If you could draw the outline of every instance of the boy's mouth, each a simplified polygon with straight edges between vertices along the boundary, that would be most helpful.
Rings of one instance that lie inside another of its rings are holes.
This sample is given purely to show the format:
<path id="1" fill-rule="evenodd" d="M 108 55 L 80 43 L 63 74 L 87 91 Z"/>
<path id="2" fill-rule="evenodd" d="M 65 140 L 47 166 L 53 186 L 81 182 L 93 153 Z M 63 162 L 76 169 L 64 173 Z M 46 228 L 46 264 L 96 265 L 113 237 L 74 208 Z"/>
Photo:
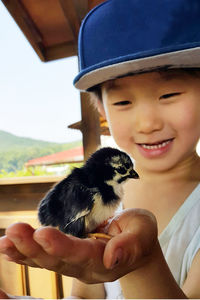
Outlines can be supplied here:
<path id="1" fill-rule="evenodd" d="M 151 143 L 145 143 L 137 144 L 140 146 L 145 149 L 151 150 L 158 149 L 162 148 L 168 145 L 173 139 L 167 139 L 169 140 L 165 140 L 153 143 L 149 144 Z"/>

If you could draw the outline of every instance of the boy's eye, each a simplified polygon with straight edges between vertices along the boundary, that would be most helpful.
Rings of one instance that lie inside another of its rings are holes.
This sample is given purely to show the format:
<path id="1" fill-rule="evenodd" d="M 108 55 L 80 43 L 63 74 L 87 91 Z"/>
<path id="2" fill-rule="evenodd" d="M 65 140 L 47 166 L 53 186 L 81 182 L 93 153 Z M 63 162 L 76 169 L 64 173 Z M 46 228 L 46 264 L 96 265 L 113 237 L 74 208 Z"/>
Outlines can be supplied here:
<path id="1" fill-rule="evenodd" d="M 168 99 L 168 98 L 180 95 L 182 93 L 177 92 L 175 93 L 171 93 L 162 95 L 159 99 Z"/>
<path id="2" fill-rule="evenodd" d="M 126 100 L 122 101 L 116 102 L 112 105 L 119 106 L 123 106 L 131 104 L 130 103 L 130 101 Z"/>

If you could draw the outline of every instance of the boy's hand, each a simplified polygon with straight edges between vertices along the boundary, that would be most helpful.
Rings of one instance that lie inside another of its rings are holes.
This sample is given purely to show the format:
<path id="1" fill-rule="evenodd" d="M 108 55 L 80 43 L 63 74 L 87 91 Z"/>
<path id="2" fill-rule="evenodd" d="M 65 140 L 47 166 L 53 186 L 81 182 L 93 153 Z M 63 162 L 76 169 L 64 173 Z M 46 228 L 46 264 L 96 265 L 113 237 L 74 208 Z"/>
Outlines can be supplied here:
<path id="1" fill-rule="evenodd" d="M 10 299 L 8 295 L 2 290 L 0 288 L 0 299 Z"/>
<path id="2" fill-rule="evenodd" d="M 31 266 L 44 268 L 55 271 L 61 274 L 74 277 L 86 283 L 97 283 L 115 280 L 144 264 L 153 251 L 157 240 L 157 227 L 155 219 L 151 213 L 144 210 L 130 209 L 124 211 L 112 221 L 107 231 L 114 237 L 110 240 L 106 241 L 99 239 L 81 239 L 66 235 L 54 228 L 46 227 L 35 230 L 28 224 L 20 223 L 11 225 L 6 231 L 6 235 L 0 239 L 0 252 L 6 254 L 8 259 L 21 264 L 26 264 Z"/>
<path id="3" fill-rule="evenodd" d="M 153 214 L 147 210 L 141 209 L 127 209 L 117 216 L 111 223 L 106 233 L 114 237 L 107 243 L 104 253 L 104 265 L 108 268 L 113 268 L 117 263 L 122 268 L 126 266 L 126 274 L 142 265 L 146 260 L 152 253 L 157 243 L 157 223 L 155 218 Z M 118 254 L 116 258 L 117 252 Z"/>

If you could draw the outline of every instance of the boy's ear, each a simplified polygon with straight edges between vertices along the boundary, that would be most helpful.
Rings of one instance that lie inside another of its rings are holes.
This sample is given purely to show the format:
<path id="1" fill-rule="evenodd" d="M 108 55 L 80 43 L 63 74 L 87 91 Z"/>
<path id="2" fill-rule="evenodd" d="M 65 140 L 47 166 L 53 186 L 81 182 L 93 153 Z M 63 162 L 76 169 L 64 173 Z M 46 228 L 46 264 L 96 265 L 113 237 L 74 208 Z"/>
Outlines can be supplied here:
<path id="1" fill-rule="evenodd" d="M 103 102 L 99 100 L 97 100 L 97 107 L 98 111 L 101 115 L 103 117 L 106 119 L 105 108 L 104 110 Z"/>

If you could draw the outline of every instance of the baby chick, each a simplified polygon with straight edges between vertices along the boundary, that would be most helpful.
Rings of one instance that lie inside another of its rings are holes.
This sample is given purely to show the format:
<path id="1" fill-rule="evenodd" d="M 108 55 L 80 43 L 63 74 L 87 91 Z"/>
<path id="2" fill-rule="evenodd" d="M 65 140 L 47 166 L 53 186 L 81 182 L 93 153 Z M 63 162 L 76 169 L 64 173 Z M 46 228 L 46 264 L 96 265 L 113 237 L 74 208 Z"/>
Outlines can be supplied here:
<path id="1" fill-rule="evenodd" d="M 54 186 L 41 201 L 39 205 L 38 214 L 39 220 L 42 225 L 49 225 L 57 227 L 65 233 L 73 235 L 82 238 L 87 237 L 89 233 L 93 232 L 97 227 L 114 215 L 115 210 L 118 208 L 123 192 L 122 185 L 128 178 L 140 178 L 133 168 L 133 164 L 130 158 L 126 153 L 114 148 L 108 147 L 99 149 L 94 153 L 91 156 L 81 168 L 74 168 L 70 175 Z"/>

